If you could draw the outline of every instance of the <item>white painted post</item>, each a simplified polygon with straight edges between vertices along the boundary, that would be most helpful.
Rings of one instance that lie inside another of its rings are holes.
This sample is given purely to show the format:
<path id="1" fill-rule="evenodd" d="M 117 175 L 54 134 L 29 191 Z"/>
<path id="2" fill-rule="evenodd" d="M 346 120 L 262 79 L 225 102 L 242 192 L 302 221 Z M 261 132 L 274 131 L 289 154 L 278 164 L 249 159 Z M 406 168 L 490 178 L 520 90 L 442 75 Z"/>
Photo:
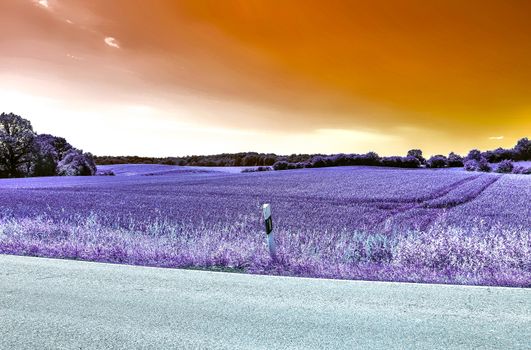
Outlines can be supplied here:
<path id="1" fill-rule="evenodd" d="M 277 260 L 276 259 L 276 248 L 273 230 L 273 227 L 271 211 L 271 204 L 264 204 L 262 208 L 263 216 L 265 224 L 266 237 L 266 241 L 268 246 L 270 255 L 273 261 Z"/>

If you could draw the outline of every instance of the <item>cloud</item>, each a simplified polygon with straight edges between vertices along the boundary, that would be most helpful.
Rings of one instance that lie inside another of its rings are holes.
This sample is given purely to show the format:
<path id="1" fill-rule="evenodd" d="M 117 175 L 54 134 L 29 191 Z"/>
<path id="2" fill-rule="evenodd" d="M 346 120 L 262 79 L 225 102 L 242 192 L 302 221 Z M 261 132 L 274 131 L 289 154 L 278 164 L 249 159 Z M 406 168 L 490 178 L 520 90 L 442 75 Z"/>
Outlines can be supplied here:
<path id="1" fill-rule="evenodd" d="M 82 58 L 78 56 L 70 54 L 71 53 L 67 53 L 66 56 L 67 57 L 74 60 L 82 60 Z"/>
<path id="2" fill-rule="evenodd" d="M 118 42 L 115 38 L 111 37 L 106 37 L 104 40 L 104 41 L 108 46 L 116 48 L 120 48 L 120 46 Z"/>
<path id="3" fill-rule="evenodd" d="M 489 140 L 500 140 L 504 139 L 504 136 L 493 136 L 489 137 Z"/>
<path id="4" fill-rule="evenodd" d="M 37 3 L 41 6 L 47 8 L 49 8 L 49 4 L 47 0 L 38 0 Z"/>

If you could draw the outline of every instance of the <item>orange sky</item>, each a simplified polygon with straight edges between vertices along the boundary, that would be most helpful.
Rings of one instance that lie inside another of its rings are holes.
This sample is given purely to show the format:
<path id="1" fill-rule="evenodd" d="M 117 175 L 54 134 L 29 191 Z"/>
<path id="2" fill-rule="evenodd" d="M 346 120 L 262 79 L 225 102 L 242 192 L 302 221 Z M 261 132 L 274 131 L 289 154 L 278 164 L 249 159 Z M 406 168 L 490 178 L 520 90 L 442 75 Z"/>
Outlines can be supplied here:
<path id="1" fill-rule="evenodd" d="M 130 154 L 159 156 L 249 151 L 287 153 L 340 152 L 359 153 L 373 150 L 385 155 L 405 153 L 409 148 L 421 148 L 428 154 L 512 146 L 518 138 L 531 135 L 531 1 L 404 1 L 303 1 L 285 0 L 243 1 L 45 0 L 7 0 L 0 2 L 0 111 L 17 113 L 31 120 L 36 130 L 67 137 L 73 144 L 97 154 Z"/>

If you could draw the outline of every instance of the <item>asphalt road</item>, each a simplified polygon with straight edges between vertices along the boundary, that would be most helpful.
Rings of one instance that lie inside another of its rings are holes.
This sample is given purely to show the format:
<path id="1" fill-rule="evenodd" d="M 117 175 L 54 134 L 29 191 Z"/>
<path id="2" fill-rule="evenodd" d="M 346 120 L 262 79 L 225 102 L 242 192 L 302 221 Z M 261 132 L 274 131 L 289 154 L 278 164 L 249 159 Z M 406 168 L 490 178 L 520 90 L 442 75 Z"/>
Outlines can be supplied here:
<path id="1" fill-rule="evenodd" d="M 0 255 L 0 349 L 324 349 L 531 349 L 531 289 L 519 289 L 307 279 L 140 267 Z"/>

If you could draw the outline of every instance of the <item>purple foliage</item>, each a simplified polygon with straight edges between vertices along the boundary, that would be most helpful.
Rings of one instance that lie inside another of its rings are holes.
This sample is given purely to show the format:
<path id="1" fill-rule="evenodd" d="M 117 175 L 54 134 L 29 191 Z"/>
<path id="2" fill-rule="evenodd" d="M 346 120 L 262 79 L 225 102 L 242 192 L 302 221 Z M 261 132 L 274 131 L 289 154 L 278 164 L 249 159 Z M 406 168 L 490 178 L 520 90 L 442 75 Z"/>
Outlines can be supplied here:
<path id="1" fill-rule="evenodd" d="M 514 152 L 517 160 L 527 161 L 531 160 L 531 140 L 530 140 L 526 137 L 519 140 L 518 141 L 514 148 Z"/>
<path id="2" fill-rule="evenodd" d="M 426 159 L 423 157 L 423 153 L 422 150 L 418 149 L 412 149 L 408 151 L 407 156 L 408 157 L 413 157 L 417 158 L 420 164 L 424 164 L 426 163 Z"/>
<path id="3" fill-rule="evenodd" d="M 498 165 L 496 169 L 496 172 L 501 173 L 510 173 L 513 171 L 514 167 L 513 163 L 509 160 L 502 160 Z"/>
<path id="4" fill-rule="evenodd" d="M 63 159 L 58 163 L 57 168 L 58 175 L 67 176 L 90 176 L 96 174 L 96 166 L 90 153 L 84 153 L 79 150 L 72 149 L 65 155 Z"/>
<path id="5" fill-rule="evenodd" d="M 529 191 L 529 178 L 517 175 L 475 174 L 459 171 L 408 170 L 366 167 L 343 167 L 339 168 L 307 169 L 291 172 L 259 172 L 248 174 L 174 172 L 159 176 L 115 176 L 111 177 L 10 179 L 0 181 L 0 252 L 167 267 L 227 268 L 255 273 L 358 279 L 524 286 L 531 285 Z M 263 202 L 272 203 L 279 258 L 275 265 L 268 259 L 259 209 Z"/>
<path id="6" fill-rule="evenodd" d="M 448 157 L 448 167 L 463 167 L 464 163 L 463 157 L 453 152 L 451 152 Z"/>
<path id="7" fill-rule="evenodd" d="M 448 164 L 448 160 L 445 156 L 441 155 L 435 155 L 431 157 L 430 157 L 427 162 L 428 167 L 433 168 L 443 168 L 447 166 Z"/>
<path id="8" fill-rule="evenodd" d="M 492 168 L 487 159 L 483 157 L 482 156 L 477 164 L 477 170 L 483 172 L 491 172 L 492 170 Z"/>
<path id="9" fill-rule="evenodd" d="M 11 178 L 35 176 L 78 175 L 95 175 L 96 167 L 91 154 L 83 152 L 74 148 L 63 138 L 45 134 L 38 135 L 33 130 L 30 121 L 12 113 L 1 113 L 0 118 L 0 178 L 6 177 Z"/>
<path id="10" fill-rule="evenodd" d="M 392 156 L 390 157 L 382 157 L 381 160 L 381 164 L 384 166 L 392 167 L 407 168 L 416 168 L 420 167 L 421 163 L 421 162 L 417 157 L 413 156 L 402 157 L 398 156 Z"/>
<path id="11" fill-rule="evenodd" d="M 470 150 L 465 160 L 474 160 L 479 162 L 481 158 L 481 151 L 476 149 L 471 149 L 473 150 Z"/>
<path id="12" fill-rule="evenodd" d="M 472 159 L 469 159 L 465 161 L 464 165 L 464 169 L 467 171 L 477 171 L 478 167 L 478 163 L 476 160 Z"/>

